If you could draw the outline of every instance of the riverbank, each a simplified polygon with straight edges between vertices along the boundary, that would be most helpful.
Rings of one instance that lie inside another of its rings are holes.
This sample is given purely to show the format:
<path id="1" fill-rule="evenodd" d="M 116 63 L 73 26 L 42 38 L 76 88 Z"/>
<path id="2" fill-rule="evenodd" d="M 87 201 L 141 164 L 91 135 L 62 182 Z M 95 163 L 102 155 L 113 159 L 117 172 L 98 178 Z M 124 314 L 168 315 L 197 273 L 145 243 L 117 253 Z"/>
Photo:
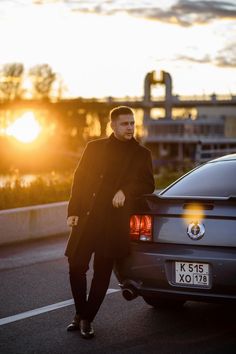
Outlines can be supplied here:
<path id="1" fill-rule="evenodd" d="M 62 174 L 55 173 L 38 175 L 16 176 L 12 176 L 7 180 L 2 178 L 2 187 L 0 184 L 0 210 L 5 210 L 10 209 L 44 204 L 61 202 L 69 200 L 73 174 L 74 173 L 69 171 Z M 184 173 L 165 170 L 156 175 L 155 176 L 155 182 L 156 188 L 160 189 L 164 188 L 182 175 Z M 1 174 L 0 176 L 0 183 L 1 181 Z"/>
<path id="2" fill-rule="evenodd" d="M 2 186 L 0 186 L 0 210 L 4 210 L 43 204 L 62 202 L 69 199 L 72 180 L 73 172 L 67 172 L 60 174 L 53 172 L 49 174 L 33 175 L 17 175 L 10 176 L 7 180 L 7 176 L 0 176 L 0 182 L 2 182 Z"/>

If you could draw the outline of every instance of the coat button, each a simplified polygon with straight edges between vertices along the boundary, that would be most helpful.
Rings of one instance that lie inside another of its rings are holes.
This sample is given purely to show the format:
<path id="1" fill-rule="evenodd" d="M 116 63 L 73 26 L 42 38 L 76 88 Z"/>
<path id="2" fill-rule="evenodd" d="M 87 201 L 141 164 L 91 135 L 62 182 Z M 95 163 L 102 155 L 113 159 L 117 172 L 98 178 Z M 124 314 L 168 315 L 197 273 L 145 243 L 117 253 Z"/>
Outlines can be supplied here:
<path id="1" fill-rule="evenodd" d="M 93 193 L 93 197 L 97 196 L 96 195 L 96 193 Z"/>
<path id="2" fill-rule="evenodd" d="M 101 174 L 100 176 L 101 180 L 103 178 L 103 174 Z"/>
<path id="3" fill-rule="evenodd" d="M 86 214 L 86 215 L 90 215 L 90 211 L 89 210 Z"/>

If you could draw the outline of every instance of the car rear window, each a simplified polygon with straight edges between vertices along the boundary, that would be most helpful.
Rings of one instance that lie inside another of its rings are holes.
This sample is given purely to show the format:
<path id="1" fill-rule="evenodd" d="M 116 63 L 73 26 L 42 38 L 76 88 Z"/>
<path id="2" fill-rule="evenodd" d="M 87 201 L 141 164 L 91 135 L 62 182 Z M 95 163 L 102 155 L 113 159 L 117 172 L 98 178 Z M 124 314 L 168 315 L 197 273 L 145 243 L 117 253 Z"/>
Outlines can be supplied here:
<path id="1" fill-rule="evenodd" d="M 192 172 L 176 183 L 171 187 L 167 190 L 161 194 L 164 196 L 202 196 L 223 197 L 236 196 L 236 161 L 222 161 L 209 163 L 202 166 Z"/>

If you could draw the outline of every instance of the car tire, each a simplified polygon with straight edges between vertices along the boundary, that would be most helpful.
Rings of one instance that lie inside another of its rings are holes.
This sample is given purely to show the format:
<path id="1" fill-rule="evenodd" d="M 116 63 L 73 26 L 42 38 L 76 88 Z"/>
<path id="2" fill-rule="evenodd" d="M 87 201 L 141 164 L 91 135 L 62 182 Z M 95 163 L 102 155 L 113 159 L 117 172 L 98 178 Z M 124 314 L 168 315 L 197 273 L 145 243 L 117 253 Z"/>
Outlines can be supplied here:
<path id="1" fill-rule="evenodd" d="M 173 308 L 171 309 L 176 308 L 176 309 L 180 308 L 184 305 L 185 301 L 184 300 L 168 299 L 157 297 L 155 297 L 143 296 L 144 301 L 149 305 L 155 308 L 162 308 L 164 309 Z"/>

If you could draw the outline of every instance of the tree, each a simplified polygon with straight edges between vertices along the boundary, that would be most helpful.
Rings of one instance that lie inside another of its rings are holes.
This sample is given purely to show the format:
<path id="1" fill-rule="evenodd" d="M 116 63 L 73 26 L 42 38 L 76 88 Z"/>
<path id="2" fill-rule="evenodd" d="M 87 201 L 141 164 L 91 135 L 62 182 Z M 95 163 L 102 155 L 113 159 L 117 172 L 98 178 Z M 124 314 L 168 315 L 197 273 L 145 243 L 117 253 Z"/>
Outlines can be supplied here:
<path id="1" fill-rule="evenodd" d="M 24 69 L 24 65 L 21 63 L 10 63 L 3 65 L 0 69 L 0 94 L 3 100 L 12 100 L 16 98 L 21 97 L 22 93 L 22 85 Z"/>
<path id="2" fill-rule="evenodd" d="M 56 79 L 56 73 L 54 73 L 51 67 L 47 64 L 40 64 L 33 67 L 29 70 L 29 77 L 31 78 L 33 86 L 33 95 L 37 98 L 48 98 L 50 95 L 51 90 L 53 84 Z"/>

